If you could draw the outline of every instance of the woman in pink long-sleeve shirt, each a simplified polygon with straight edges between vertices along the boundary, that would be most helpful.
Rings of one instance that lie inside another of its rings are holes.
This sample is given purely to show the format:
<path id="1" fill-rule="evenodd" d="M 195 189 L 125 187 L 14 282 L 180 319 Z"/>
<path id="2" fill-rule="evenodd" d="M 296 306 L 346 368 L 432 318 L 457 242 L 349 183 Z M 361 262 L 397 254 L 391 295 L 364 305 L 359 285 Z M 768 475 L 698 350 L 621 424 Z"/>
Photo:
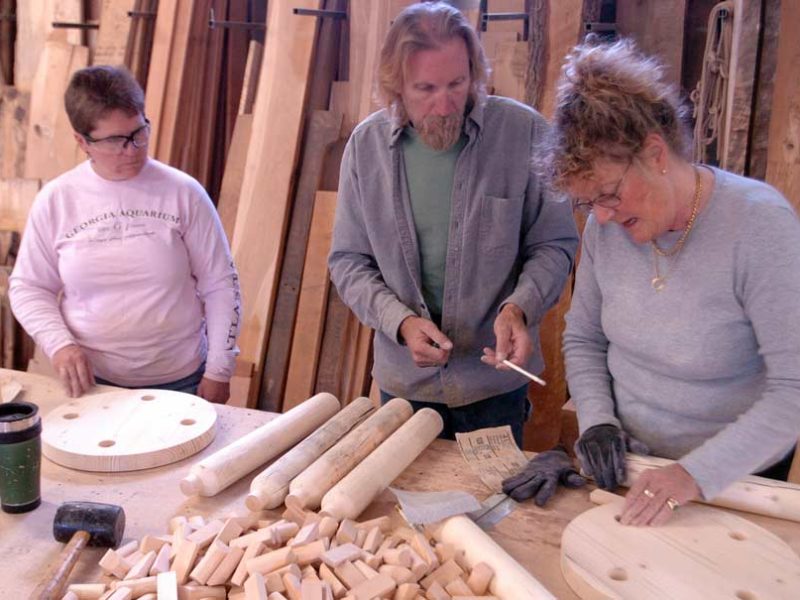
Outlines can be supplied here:
<path id="1" fill-rule="evenodd" d="M 213 402 L 226 402 L 237 349 L 240 308 L 238 277 L 218 215 L 206 192 L 194 178 L 146 156 L 151 126 L 145 117 L 143 90 L 126 70 L 113 67 L 95 66 L 75 72 L 65 95 L 65 106 L 78 143 L 90 159 L 46 184 L 32 207 L 10 285 L 10 302 L 18 320 L 50 358 L 71 397 L 83 393 L 96 381 L 127 387 L 160 387 L 195 393 Z"/>

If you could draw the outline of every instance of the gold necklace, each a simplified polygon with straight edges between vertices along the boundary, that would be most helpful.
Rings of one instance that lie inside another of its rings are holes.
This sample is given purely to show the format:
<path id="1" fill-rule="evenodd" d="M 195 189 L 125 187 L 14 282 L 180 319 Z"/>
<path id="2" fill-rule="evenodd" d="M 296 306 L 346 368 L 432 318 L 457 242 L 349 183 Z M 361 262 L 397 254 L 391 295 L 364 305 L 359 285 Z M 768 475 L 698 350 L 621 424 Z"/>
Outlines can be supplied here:
<path id="1" fill-rule="evenodd" d="M 678 256 L 693 228 L 699 209 L 700 200 L 703 188 L 699 169 L 695 166 L 693 166 L 695 174 L 695 189 L 690 217 L 681 235 L 674 245 L 670 249 L 666 250 L 660 248 L 655 240 L 651 240 L 651 245 L 653 250 L 655 277 L 651 281 L 652 287 L 657 291 L 662 291 L 666 286 L 667 272 L 662 276 L 659 269 L 659 256 L 666 257 L 674 257 L 673 267 L 677 261 Z"/>

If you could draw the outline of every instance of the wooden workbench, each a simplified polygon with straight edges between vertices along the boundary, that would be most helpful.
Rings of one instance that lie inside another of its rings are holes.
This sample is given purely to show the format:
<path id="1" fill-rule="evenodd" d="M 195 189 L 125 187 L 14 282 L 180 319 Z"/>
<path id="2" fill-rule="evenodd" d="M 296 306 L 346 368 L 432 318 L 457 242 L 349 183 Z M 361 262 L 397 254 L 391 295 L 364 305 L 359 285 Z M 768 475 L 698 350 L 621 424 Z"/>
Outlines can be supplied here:
<path id="1" fill-rule="evenodd" d="M 113 503 L 123 506 L 127 516 L 126 539 L 140 539 L 144 534 L 166 534 L 168 520 L 175 515 L 225 516 L 232 514 L 244 515 L 248 513 L 243 503 L 252 476 L 246 477 L 213 498 L 185 498 L 177 485 L 195 461 L 210 454 L 273 418 L 275 414 L 218 405 L 217 435 L 213 443 L 201 453 L 180 462 L 158 468 L 126 473 L 89 473 L 64 468 L 42 458 L 42 505 L 30 513 L 15 515 L 0 512 L 0 598 L 27 598 L 47 565 L 57 557 L 62 546 L 52 539 L 51 527 L 56 508 L 62 501 L 83 500 Z M 492 537 L 523 565 L 559 599 L 577 599 L 561 575 L 559 549 L 562 530 L 575 516 L 592 506 L 588 498 L 588 490 L 561 490 L 544 510 L 527 502 L 497 525 L 491 532 Z M 490 493 L 464 463 L 454 442 L 437 440 L 393 483 L 398 487 L 416 491 L 465 490 L 482 499 Z M 43 415 L 66 399 L 58 382 L 42 376 L 0 369 L 0 385 L 12 376 L 25 386 L 24 399 L 38 404 Z M 800 524 L 750 515 L 743 515 L 778 534 L 800 554 Z M 98 581 L 97 562 L 104 551 L 87 548 L 71 578 L 72 582 Z M 393 497 L 386 491 L 361 516 L 366 518 L 392 513 Z M 97 388 L 93 393 L 109 389 Z"/>

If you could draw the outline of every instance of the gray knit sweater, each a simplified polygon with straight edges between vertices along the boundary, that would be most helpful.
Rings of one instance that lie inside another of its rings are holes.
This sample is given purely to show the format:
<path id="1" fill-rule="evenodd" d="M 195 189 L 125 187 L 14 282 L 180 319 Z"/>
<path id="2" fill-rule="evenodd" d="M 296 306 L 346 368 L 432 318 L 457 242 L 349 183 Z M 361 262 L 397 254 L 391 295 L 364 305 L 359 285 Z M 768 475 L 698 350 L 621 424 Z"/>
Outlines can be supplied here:
<path id="1" fill-rule="evenodd" d="M 651 287 L 655 262 L 650 244 L 635 245 L 619 225 L 601 226 L 591 217 L 584 232 L 582 255 L 564 339 L 568 384 L 578 411 L 581 432 L 600 423 L 613 423 L 647 444 L 654 455 L 675 459 L 695 478 L 706 500 L 714 497 L 735 480 L 775 463 L 791 449 L 800 434 L 800 221 L 785 199 L 769 185 L 715 169 L 715 190 L 676 260 L 660 258 L 660 270 L 668 282 L 660 293 Z M 670 247 L 678 232 L 659 237 L 661 247 Z"/>

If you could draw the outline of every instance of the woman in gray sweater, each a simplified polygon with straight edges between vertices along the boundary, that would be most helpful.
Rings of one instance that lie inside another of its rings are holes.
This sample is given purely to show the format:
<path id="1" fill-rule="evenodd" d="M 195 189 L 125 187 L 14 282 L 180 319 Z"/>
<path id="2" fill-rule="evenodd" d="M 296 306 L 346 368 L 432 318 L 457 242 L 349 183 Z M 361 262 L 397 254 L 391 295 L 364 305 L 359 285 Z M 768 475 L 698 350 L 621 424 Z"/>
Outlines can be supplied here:
<path id="1" fill-rule="evenodd" d="M 654 455 L 677 460 L 672 466 L 646 471 L 628 493 L 622 523 L 661 525 L 680 504 L 697 498 L 711 499 L 736 480 L 752 472 L 785 478 L 800 430 L 800 222 L 785 197 L 768 185 L 687 160 L 687 122 L 675 88 L 667 83 L 661 64 L 640 54 L 630 41 L 602 45 L 591 39 L 569 55 L 559 91 L 547 166 L 555 186 L 569 193 L 576 206 L 591 213 L 584 232 L 581 258 L 564 340 L 568 385 L 577 408 L 581 435 L 576 447 L 583 467 L 603 488 L 612 489 L 625 479 L 625 445 L 629 437 L 643 442 Z"/>

